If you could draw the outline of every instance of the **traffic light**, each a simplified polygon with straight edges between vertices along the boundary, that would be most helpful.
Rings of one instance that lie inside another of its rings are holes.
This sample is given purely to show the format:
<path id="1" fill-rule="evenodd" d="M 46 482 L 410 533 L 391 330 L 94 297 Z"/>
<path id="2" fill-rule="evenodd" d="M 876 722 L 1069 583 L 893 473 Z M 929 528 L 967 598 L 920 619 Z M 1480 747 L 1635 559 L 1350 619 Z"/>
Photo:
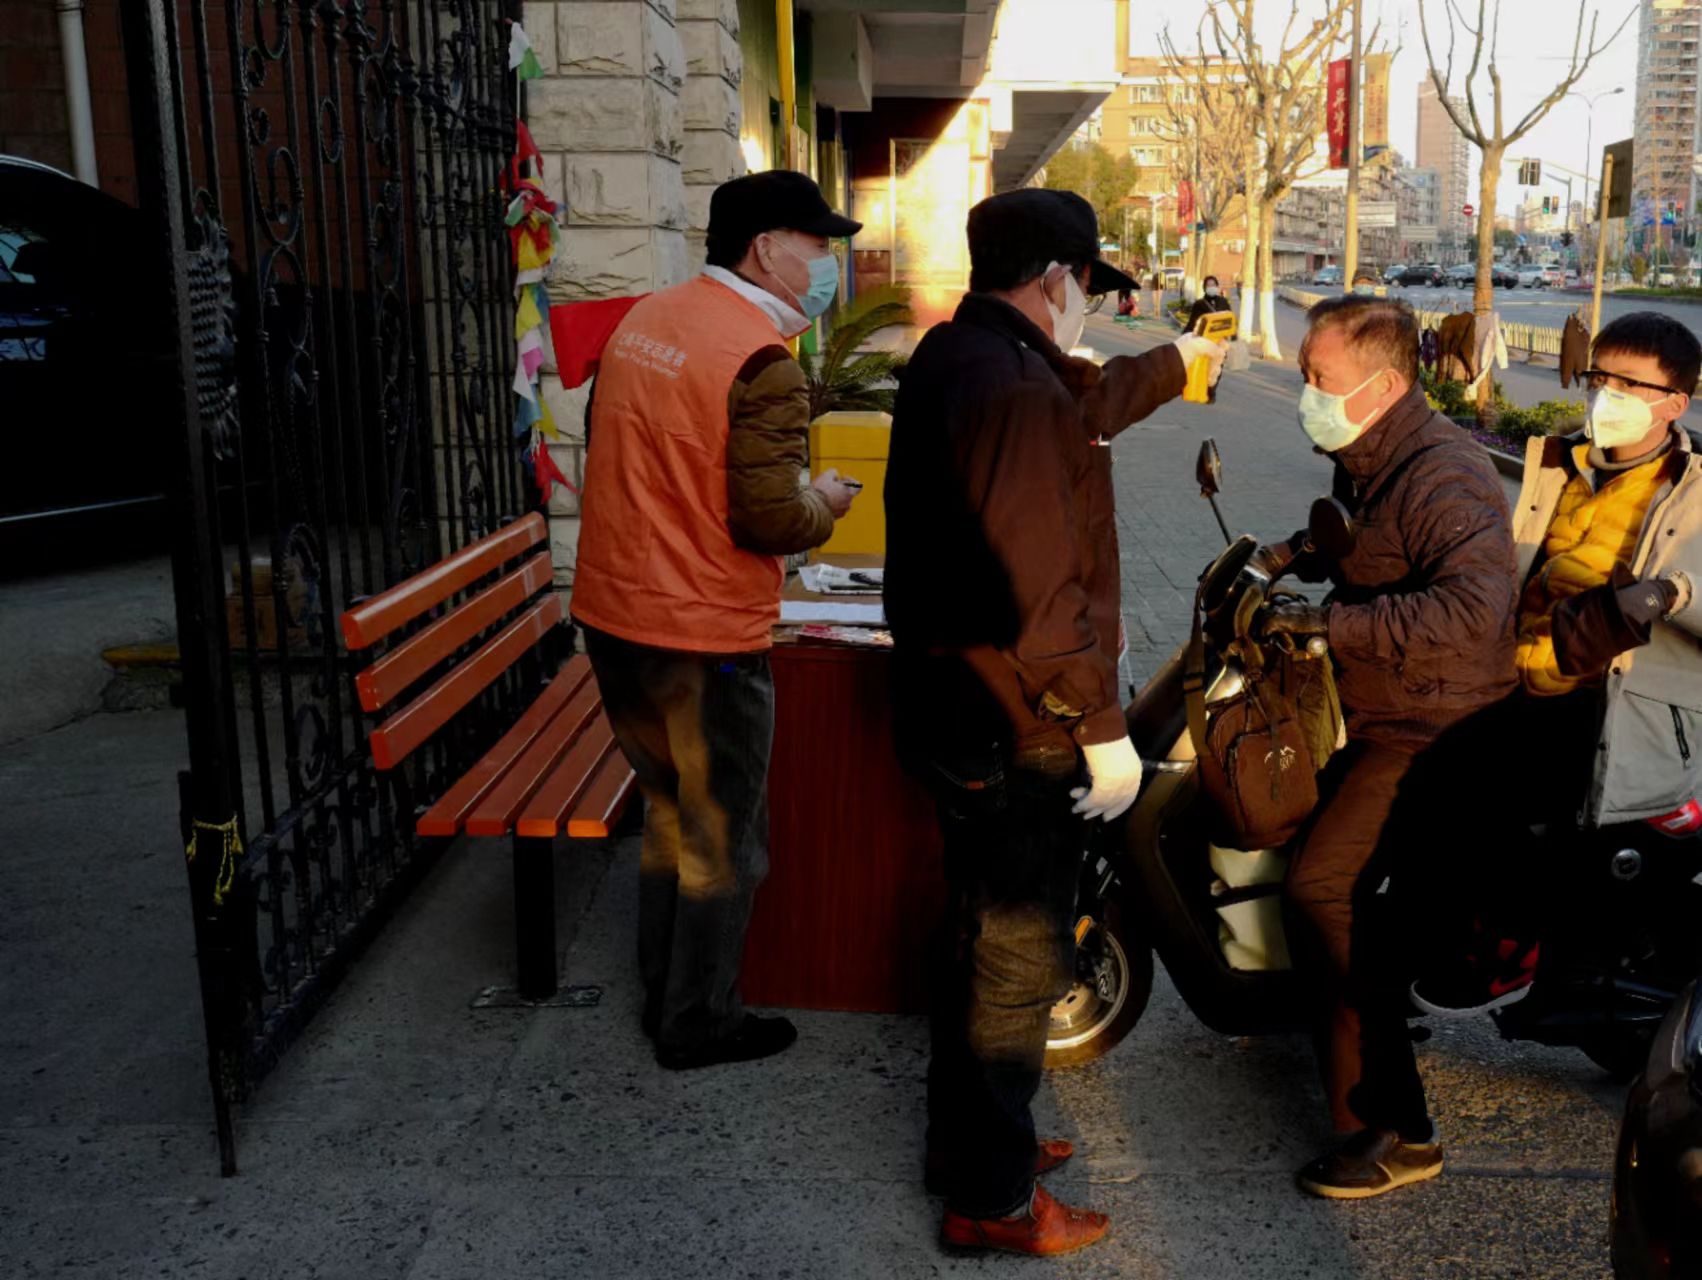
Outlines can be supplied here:
<path id="1" fill-rule="evenodd" d="M 1539 185 L 1541 181 L 1541 160 L 1520 160 L 1519 183 L 1523 186 L 1532 186 Z"/>

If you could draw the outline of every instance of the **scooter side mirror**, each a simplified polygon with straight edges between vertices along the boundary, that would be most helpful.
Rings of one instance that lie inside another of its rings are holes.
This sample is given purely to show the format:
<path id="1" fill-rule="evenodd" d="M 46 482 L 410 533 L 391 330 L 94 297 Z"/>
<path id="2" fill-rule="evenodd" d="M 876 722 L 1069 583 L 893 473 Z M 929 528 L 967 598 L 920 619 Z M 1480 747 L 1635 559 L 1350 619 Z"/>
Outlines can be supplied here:
<path id="1" fill-rule="evenodd" d="M 1214 497 L 1221 491 L 1222 469 L 1222 461 L 1215 440 L 1208 438 L 1201 445 L 1196 464 L 1196 478 L 1204 497 Z"/>
<path id="2" fill-rule="evenodd" d="M 1313 549 L 1334 560 L 1343 559 L 1351 552 L 1356 542 L 1358 531 L 1352 516 L 1340 501 L 1332 497 L 1321 497 L 1314 502 L 1309 513 L 1308 539 Z"/>

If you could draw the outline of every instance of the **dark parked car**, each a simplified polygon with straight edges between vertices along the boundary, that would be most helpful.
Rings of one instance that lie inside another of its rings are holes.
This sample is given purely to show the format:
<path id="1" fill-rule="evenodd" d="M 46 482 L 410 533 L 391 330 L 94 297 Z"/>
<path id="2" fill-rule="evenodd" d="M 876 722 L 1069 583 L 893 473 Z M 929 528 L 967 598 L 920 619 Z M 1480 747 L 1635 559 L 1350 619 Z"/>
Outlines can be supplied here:
<path id="1" fill-rule="evenodd" d="M 1513 269 L 1497 265 L 1492 268 L 1491 274 L 1493 287 L 1500 288 L 1518 288 L 1520 283 L 1518 273 Z"/>
<path id="2" fill-rule="evenodd" d="M 160 548 L 165 482 L 173 438 L 163 411 L 169 400 L 161 381 L 170 335 L 141 270 L 147 259 L 139 211 L 46 165 L 0 156 L 0 398 L 8 434 L 9 459 L 0 472 L 0 572 L 24 570 L 84 548 L 112 555 Z"/>
<path id="3" fill-rule="evenodd" d="M 1406 267 L 1399 276 L 1399 283 L 1403 285 L 1413 285 L 1433 287 L 1440 287 L 1446 283 L 1446 277 L 1439 266 L 1432 264 L 1415 264 Z"/>
<path id="4" fill-rule="evenodd" d="M 1694 983 L 1674 1005 L 1657 1034 L 1642 1077 L 1633 1086 L 1621 1130 L 1614 1178 L 1611 1214 L 1612 1258 L 1616 1280 L 1675 1280 L 1702 1275 L 1702 1069 L 1702 1000 Z"/>

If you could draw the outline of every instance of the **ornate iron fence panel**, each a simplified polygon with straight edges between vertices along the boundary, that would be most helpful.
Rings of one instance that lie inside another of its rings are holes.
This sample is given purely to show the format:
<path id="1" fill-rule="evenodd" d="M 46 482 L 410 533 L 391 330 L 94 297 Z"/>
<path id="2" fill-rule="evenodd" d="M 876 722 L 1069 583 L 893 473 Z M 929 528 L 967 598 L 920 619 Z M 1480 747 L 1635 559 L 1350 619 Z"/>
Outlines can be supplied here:
<path id="1" fill-rule="evenodd" d="M 384 776 L 370 768 L 364 721 L 337 623 L 339 612 L 521 513 L 530 498 L 510 439 L 513 297 L 501 180 L 515 140 L 515 85 L 506 68 L 510 0 L 123 0 L 140 194 L 161 246 L 156 283 L 171 298 L 177 348 L 163 373 L 180 473 L 173 562 L 192 767 L 181 777 L 185 837 L 223 1169 L 236 1169 L 231 1110 L 266 1072 L 434 851 L 414 838 L 414 816 L 512 713 L 517 688 L 493 687 L 474 725 Z"/>

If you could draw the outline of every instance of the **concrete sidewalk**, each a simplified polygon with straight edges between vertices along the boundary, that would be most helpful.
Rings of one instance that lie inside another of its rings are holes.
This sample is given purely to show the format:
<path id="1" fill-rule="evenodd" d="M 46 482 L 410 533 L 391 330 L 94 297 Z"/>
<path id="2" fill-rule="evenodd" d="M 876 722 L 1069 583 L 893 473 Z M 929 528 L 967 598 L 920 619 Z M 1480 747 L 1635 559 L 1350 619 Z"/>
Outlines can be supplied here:
<path id="1" fill-rule="evenodd" d="M 1075 1138 L 1083 1153 L 1050 1182 L 1061 1195 L 1111 1211 L 1116 1232 L 1105 1245 L 1058 1264 L 948 1257 L 934 1243 L 939 1208 L 920 1189 L 926 1030 L 920 1018 L 801 1013 L 799 1046 L 773 1062 L 676 1075 L 657 1070 L 638 1028 L 639 994 L 632 975 L 635 852 L 557 854 L 567 886 L 567 977 L 605 985 L 603 1004 L 587 1010 L 472 1011 L 470 994 L 508 972 L 507 858 L 496 844 L 453 851 L 431 874 L 239 1120 L 241 1176 L 218 1179 L 168 779 L 179 729 L 171 713 L 104 715 L 0 751 L 0 798 L 22 838 L 0 866 L 0 889 L 16 907 L 3 947 L 11 1013 L 0 1056 L 9 1104 L 0 1131 L 0 1273 L 10 1277 L 409 1277 L 869 1277 L 971 1276 L 1020 1266 L 1026 1274 L 1141 1277 L 1573 1277 L 1601 1275 L 1607 1167 L 1618 1100 L 1576 1055 L 1524 1051 L 1513 1065 L 1482 1030 L 1449 1031 L 1423 1055 L 1454 1161 L 1443 1180 L 1368 1206 L 1329 1205 L 1298 1196 L 1291 1172 L 1326 1139 L 1309 1049 L 1300 1038 L 1231 1041 L 1203 1029 L 1163 981 L 1137 1034 L 1105 1061 L 1046 1080 L 1037 1105 L 1045 1132 Z"/>

